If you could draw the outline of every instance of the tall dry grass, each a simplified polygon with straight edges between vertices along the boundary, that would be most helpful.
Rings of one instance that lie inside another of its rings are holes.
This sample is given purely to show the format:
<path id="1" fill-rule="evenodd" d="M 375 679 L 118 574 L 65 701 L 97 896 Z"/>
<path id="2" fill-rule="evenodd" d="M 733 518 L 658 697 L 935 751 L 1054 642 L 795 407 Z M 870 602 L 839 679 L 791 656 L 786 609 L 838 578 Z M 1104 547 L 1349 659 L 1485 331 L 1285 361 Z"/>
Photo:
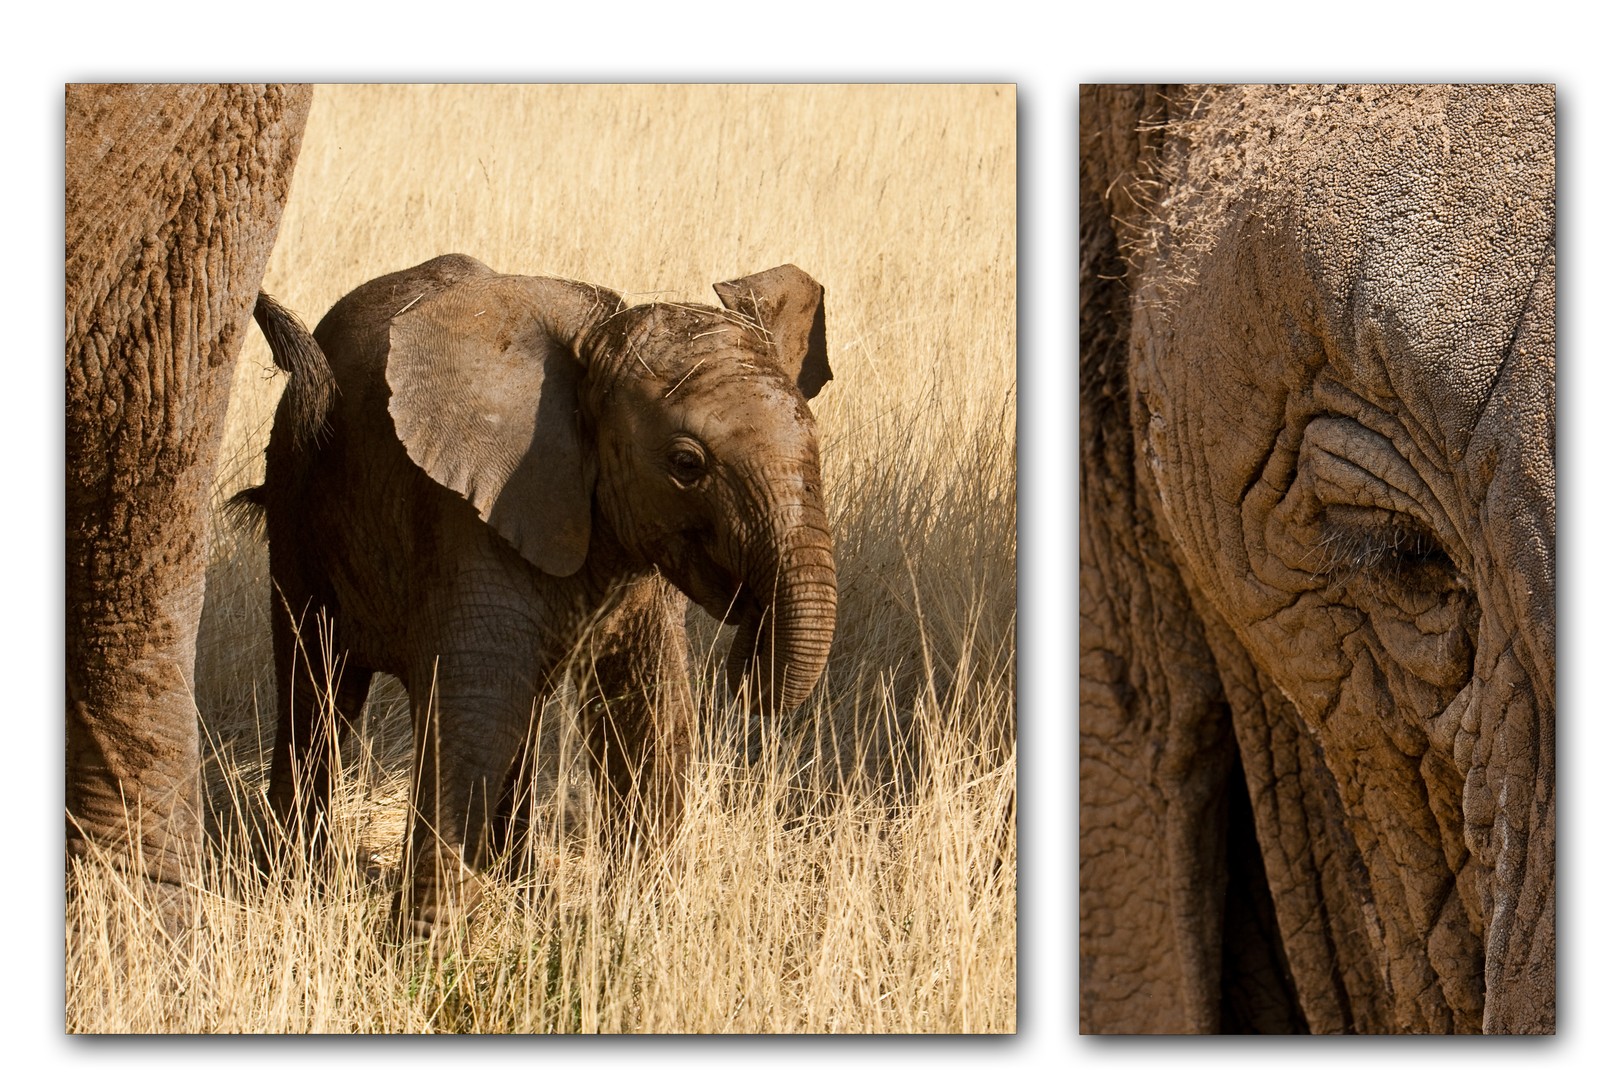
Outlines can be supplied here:
<path id="1" fill-rule="evenodd" d="M 476 1031 L 975 1032 L 1012 1030 L 1015 1022 L 1015 117 L 1011 87 L 358 87 L 319 88 L 266 289 L 312 322 L 363 280 L 454 250 L 504 271 L 564 276 L 609 285 L 634 301 L 654 296 L 714 302 L 708 284 L 792 261 L 824 283 L 834 381 L 815 402 L 840 579 L 840 625 L 823 685 L 798 717 L 760 729 L 714 695 L 721 629 L 699 612 L 690 619 L 702 716 L 683 825 L 662 847 L 615 859 L 604 852 L 562 699 L 545 704 L 542 804 L 525 857 L 496 876 L 458 941 L 439 954 L 391 943 L 388 929 L 408 792 L 409 729 L 402 691 L 380 677 L 338 783 L 330 857 L 313 866 L 287 858 L 268 878 L 252 868 L 275 704 L 268 635 L 269 584 L 260 540 L 218 529 L 195 681 L 207 753 L 210 850 L 201 858 L 196 924 L 182 942 L 167 941 L 116 873 L 87 866 L 69 908 L 67 1024 L 70 1031 Z M 219 497 L 257 481 L 280 380 L 255 333 L 238 371 Z"/>

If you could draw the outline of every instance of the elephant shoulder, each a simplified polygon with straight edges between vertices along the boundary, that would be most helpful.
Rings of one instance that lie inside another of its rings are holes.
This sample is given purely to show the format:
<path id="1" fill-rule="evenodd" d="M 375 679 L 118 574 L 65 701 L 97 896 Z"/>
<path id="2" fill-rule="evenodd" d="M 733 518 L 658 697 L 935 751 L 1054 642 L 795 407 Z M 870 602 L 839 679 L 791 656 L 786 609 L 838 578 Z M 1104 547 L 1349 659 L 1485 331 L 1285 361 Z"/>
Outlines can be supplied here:
<path id="1" fill-rule="evenodd" d="M 451 253 L 436 257 L 406 270 L 377 279 L 377 284 L 397 277 L 408 283 L 412 282 L 436 289 L 441 289 L 473 278 L 496 275 L 493 270 L 476 258 L 461 253 Z"/>
<path id="2" fill-rule="evenodd" d="M 463 254 L 446 254 L 409 268 L 375 278 L 357 287 L 337 302 L 317 328 L 317 337 L 325 329 L 332 330 L 349 326 L 374 325 L 385 327 L 395 316 L 429 296 L 460 283 L 480 277 L 495 276 L 494 271 L 478 260 Z"/>

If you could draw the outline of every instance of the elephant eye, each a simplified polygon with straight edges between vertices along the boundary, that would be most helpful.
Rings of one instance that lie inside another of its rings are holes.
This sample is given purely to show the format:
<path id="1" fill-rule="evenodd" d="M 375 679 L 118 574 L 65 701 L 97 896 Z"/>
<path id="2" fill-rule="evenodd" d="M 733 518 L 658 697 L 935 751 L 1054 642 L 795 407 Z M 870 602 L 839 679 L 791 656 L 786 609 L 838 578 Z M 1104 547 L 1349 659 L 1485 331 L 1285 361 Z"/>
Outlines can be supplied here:
<path id="1" fill-rule="evenodd" d="M 1367 508 L 1331 507 L 1325 513 L 1319 550 L 1326 573 L 1336 576 L 1362 575 L 1378 581 L 1399 585 L 1411 594 L 1442 593 L 1459 585 L 1459 571 L 1431 530 L 1408 514 Z"/>
<path id="2" fill-rule="evenodd" d="M 666 462 L 670 474 L 678 486 L 685 488 L 693 486 L 706 474 L 707 466 L 704 456 L 701 451 L 691 444 L 683 443 L 674 447 L 667 453 Z"/>

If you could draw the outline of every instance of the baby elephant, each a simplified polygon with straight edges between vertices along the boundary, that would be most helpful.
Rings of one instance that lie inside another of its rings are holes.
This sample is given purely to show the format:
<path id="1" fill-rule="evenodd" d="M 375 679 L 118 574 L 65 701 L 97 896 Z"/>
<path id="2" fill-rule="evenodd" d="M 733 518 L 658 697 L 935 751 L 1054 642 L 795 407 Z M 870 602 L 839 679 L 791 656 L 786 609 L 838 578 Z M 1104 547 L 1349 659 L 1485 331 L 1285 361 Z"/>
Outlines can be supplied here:
<path id="1" fill-rule="evenodd" d="M 310 336 L 287 311 L 263 297 L 255 314 L 290 380 L 270 436 L 265 484 L 239 497 L 264 509 L 270 548 L 276 676 L 281 698 L 269 801 L 287 827 L 314 838 L 322 829 L 332 782 L 321 717 L 323 645 L 341 660 L 330 695 L 345 724 L 359 716 L 374 671 L 395 674 L 410 693 L 415 737 L 414 823 L 406 839 L 404 916 L 411 932 L 426 936 L 475 903 L 497 816 L 528 733 L 534 700 L 571 672 L 586 709 L 585 745 L 626 829 L 664 828 L 679 815 L 692 712 L 681 592 L 738 630 L 727 664 L 730 681 L 762 713 L 799 705 L 823 671 L 834 632 L 837 597 L 831 539 L 823 505 L 816 426 L 806 404 L 829 379 L 821 285 L 791 264 L 714 286 L 725 310 L 680 302 L 628 306 L 605 288 L 565 280 L 499 274 L 466 255 L 447 255 L 367 283 L 340 300 Z"/>

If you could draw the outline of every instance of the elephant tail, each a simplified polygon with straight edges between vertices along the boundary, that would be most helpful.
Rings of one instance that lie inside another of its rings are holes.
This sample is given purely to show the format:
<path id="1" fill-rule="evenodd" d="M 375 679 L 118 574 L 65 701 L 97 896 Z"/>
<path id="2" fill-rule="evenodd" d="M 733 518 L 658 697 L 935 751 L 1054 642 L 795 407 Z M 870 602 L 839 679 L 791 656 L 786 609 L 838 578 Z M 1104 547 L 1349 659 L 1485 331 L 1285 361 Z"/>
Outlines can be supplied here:
<path id="1" fill-rule="evenodd" d="M 300 451 L 318 446 L 337 394 L 336 382 L 329 364 L 319 345 L 297 316 L 262 291 L 254 308 L 254 317 L 270 346 L 273 358 L 278 367 L 289 375 L 286 399 L 277 422 L 290 421 L 294 447 Z"/>
<path id="2" fill-rule="evenodd" d="M 327 429 L 327 422 L 337 395 L 336 382 L 328 362 L 318 343 L 296 315 L 265 293 L 259 293 L 253 315 L 269 345 L 276 365 L 290 377 L 277 416 L 277 427 L 287 423 L 296 455 L 301 457 L 319 445 Z M 226 521 L 239 532 L 263 533 L 268 497 L 265 485 L 245 489 L 227 501 L 225 508 Z"/>
<path id="3" fill-rule="evenodd" d="M 241 491 L 226 501 L 224 508 L 224 520 L 233 533 L 264 539 L 265 534 L 266 512 L 266 493 L 263 484 Z"/>

